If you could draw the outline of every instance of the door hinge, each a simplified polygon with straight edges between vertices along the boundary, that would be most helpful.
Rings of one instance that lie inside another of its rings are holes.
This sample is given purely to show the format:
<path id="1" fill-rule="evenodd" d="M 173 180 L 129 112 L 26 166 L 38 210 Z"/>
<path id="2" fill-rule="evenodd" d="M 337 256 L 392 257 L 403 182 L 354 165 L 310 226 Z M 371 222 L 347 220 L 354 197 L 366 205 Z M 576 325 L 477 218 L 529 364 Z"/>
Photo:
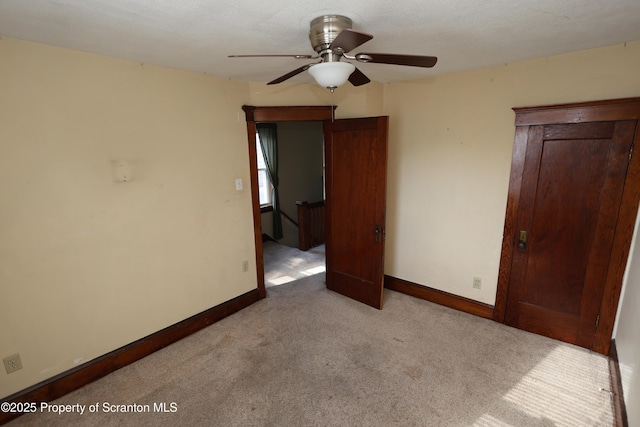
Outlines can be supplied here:
<path id="1" fill-rule="evenodd" d="M 630 148 L 629 157 L 629 163 L 631 160 L 634 149 L 634 144 L 632 144 Z"/>
<path id="2" fill-rule="evenodd" d="M 597 328 L 599 325 L 600 318 L 600 314 L 599 312 L 596 318 L 595 327 Z"/>

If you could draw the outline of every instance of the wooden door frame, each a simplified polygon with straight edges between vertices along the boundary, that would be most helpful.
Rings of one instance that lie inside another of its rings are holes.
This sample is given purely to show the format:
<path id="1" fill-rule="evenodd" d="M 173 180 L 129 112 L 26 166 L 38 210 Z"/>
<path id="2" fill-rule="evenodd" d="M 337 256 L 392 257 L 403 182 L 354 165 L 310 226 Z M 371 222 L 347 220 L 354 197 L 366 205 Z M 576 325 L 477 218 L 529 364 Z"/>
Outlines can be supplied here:
<path id="1" fill-rule="evenodd" d="M 496 297 L 493 315 L 495 321 L 504 323 L 512 264 L 512 258 L 515 242 L 517 216 L 528 137 L 529 126 L 551 124 L 563 124 L 606 121 L 631 120 L 640 120 L 640 97 L 548 106 L 526 107 L 513 108 L 516 114 L 515 125 L 516 127 L 502 245 Z M 619 214 L 614 234 L 613 246 L 600 309 L 600 320 L 596 332 L 592 351 L 608 355 L 628 257 L 640 200 L 640 154 L 632 155 L 627 171 Z M 637 125 L 632 148 L 640 145 L 640 121 Z"/>
<path id="2" fill-rule="evenodd" d="M 257 282 L 258 294 L 261 299 L 266 297 L 266 290 L 264 276 L 264 265 L 261 222 L 261 216 L 257 172 L 258 174 L 257 161 L 256 142 L 255 138 L 257 122 L 279 122 L 302 121 L 322 121 L 324 130 L 329 122 L 333 119 L 336 106 L 289 106 L 265 107 L 245 105 L 241 108 L 245 111 L 247 126 L 247 132 L 249 153 L 250 175 L 255 247 L 256 252 Z"/>

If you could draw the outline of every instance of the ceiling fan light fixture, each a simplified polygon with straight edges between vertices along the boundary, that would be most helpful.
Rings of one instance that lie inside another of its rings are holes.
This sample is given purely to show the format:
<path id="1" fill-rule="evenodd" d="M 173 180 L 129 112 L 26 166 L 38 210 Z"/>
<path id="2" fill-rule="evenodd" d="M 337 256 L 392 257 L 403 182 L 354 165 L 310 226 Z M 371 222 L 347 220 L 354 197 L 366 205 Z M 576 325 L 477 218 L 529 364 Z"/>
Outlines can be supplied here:
<path id="1" fill-rule="evenodd" d="M 320 86 L 328 88 L 331 91 L 347 82 L 350 76 L 354 72 L 355 68 L 353 64 L 346 62 L 323 62 L 309 67 L 309 72 Z"/>

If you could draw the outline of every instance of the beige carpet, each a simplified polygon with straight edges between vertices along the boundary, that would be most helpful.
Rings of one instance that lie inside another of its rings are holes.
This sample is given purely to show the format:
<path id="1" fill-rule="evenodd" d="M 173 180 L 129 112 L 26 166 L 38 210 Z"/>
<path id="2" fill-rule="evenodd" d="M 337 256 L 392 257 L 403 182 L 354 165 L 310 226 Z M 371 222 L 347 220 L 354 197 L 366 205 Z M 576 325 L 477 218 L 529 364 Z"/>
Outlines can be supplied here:
<path id="1" fill-rule="evenodd" d="M 323 245 L 304 251 L 271 241 L 265 241 L 263 244 L 263 255 L 265 270 L 265 287 L 277 286 L 291 282 L 309 276 L 325 272 L 325 246 Z"/>
<path id="2" fill-rule="evenodd" d="M 323 273 L 269 289 L 267 298 L 179 342 L 56 401 L 60 404 L 100 405 L 98 413 L 72 414 L 30 414 L 13 421 L 10 426 L 89 426 L 394 426 L 612 426 L 611 397 L 599 387 L 610 388 L 606 358 L 601 355 L 387 290 L 384 310 L 378 311 L 325 289 Z M 111 405 L 149 405 L 150 413 L 104 413 L 104 401 Z M 153 412 L 154 404 L 175 402 L 175 413 Z"/>

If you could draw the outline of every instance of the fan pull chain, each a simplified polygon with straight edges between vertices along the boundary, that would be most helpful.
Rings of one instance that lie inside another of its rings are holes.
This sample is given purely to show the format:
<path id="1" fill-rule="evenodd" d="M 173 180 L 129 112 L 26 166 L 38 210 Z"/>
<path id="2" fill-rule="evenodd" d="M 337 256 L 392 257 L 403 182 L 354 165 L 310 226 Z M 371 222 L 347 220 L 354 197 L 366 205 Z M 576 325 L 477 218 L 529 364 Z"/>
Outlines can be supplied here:
<path id="1" fill-rule="evenodd" d="M 335 92 L 331 91 L 331 122 L 334 123 L 335 117 L 335 112 L 334 97 L 334 93 Z"/>

